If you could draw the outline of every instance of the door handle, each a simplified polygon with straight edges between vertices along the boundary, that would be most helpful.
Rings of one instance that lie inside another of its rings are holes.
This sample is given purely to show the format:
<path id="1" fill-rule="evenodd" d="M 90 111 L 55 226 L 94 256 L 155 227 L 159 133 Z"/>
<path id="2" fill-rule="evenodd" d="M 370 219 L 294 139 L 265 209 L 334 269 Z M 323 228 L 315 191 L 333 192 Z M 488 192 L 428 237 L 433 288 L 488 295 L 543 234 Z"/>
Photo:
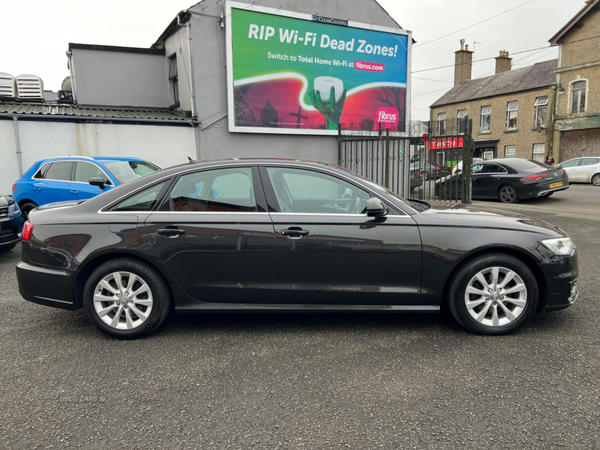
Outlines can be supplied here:
<path id="1" fill-rule="evenodd" d="M 36 191 L 42 191 L 42 189 L 38 187 L 34 187 L 33 190 Z"/>
<path id="2" fill-rule="evenodd" d="M 305 236 L 309 234 L 309 231 L 305 230 L 303 230 L 300 228 L 288 228 L 290 229 L 281 230 L 281 234 L 284 236 L 294 237 L 298 237 Z"/>
<path id="3" fill-rule="evenodd" d="M 185 230 L 177 228 L 168 228 L 164 229 L 160 229 L 156 231 L 160 235 L 162 235 L 170 237 L 178 237 L 179 235 L 183 235 L 185 232 Z"/>
<path id="4" fill-rule="evenodd" d="M 78 193 L 79 195 L 79 191 L 75 190 L 71 190 L 71 194 L 77 195 Z"/>

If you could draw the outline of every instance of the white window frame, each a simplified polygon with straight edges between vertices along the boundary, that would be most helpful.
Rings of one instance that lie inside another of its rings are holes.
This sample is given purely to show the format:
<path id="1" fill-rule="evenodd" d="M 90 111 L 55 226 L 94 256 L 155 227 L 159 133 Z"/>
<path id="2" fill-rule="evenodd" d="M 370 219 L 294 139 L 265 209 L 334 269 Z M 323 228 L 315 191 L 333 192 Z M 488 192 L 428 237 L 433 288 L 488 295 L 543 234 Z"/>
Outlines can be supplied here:
<path id="1" fill-rule="evenodd" d="M 178 67 L 177 54 L 173 53 L 172 55 L 168 57 L 168 76 L 171 87 L 171 92 L 173 96 L 173 106 L 180 105 L 180 96 L 178 76 Z"/>
<path id="2" fill-rule="evenodd" d="M 533 144 L 532 153 L 532 159 L 536 161 L 541 162 L 543 163 L 545 160 L 545 156 L 546 152 L 544 143 L 539 143 L 537 144 Z M 538 150 L 541 149 L 541 152 Z M 537 147 L 537 152 L 536 150 Z M 537 154 L 537 159 L 536 157 Z"/>
<path id="3" fill-rule="evenodd" d="M 570 82 L 569 93 L 569 113 L 573 115 L 585 113 L 588 109 L 589 89 L 589 79 L 578 78 Z M 583 111 L 579 110 L 576 112 L 573 111 L 573 98 L 576 91 L 578 94 L 578 100 L 577 104 L 579 108 L 580 104 L 581 104 L 580 95 L 581 90 L 585 96 L 584 101 L 584 107 Z M 585 82 L 585 87 L 581 89 L 574 90 L 574 85 L 581 82 Z"/>
<path id="4" fill-rule="evenodd" d="M 548 100 L 547 96 L 542 97 L 537 97 L 535 103 L 534 128 L 538 126 L 539 115 L 540 110 L 545 109 L 546 113 L 543 123 L 541 121 L 539 124 L 541 127 L 545 127 L 547 123 Z"/>
<path id="5" fill-rule="evenodd" d="M 446 133 L 445 127 L 446 117 L 446 113 L 444 112 L 442 113 L 438 113 L 437 124 L 438 122 L 438 135 L 445 135 Z"/>
<path id="6" fill-rule="evenodd" d="M 516 155 L 516 146 L 514 145 L 506 145 L 504 149 L 504 156 L 507 157 L 515 157 Z"/>
<path id="7" fill-rule="evenodd" d="M 457 121 L 456 119 L 457 133 L 455 134 L 464 134 L 465 132 L 465 119 L 467 115 L 467 111 L 466 109 L 462 109 L 457 111 Z"/>
<path id="8" fill-rule="evenodd" d="M 518 101 L 512 101 L 507 103 L 506 124 L 506 130 L 515 130 L 517 129 L 518 119 Z M 514 117 L 515 121 L 515 125 L 512 127 L 510 126 L 511 114 L 511 113 L 515 113 Z"/>
<path id="9" fill-rule="evenodd" d="M 480 132 L 490 132 L 491 130 L 491 105 L 485 105 L 487 106 L 482 106 L 480 110 Z M 487 128 L 484 129 L 484 117 L 487 117 Z M 488 111 L 484 111 L 485 107 L 490 109 Z"/>

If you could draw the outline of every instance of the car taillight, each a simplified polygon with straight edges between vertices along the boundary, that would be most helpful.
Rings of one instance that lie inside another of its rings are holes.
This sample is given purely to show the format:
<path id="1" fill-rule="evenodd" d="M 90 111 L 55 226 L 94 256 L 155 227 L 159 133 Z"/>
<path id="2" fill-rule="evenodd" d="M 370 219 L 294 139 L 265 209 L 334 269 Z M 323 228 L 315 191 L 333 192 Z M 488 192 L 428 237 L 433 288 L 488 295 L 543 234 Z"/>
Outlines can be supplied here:
<path id="1" fill-rule="evenodd" d="M 12 191 L 14 194 L 14 191 L 16 187 L 16 183 L 15 182 L 12 186 Z"/>
<path id="2" fill-rule="evenodd" d="M 34 227 L 35 226 L 28 221 L 24 224 L 22 232 L 22 240 L 25 241 L 29 241 L 31 237 Z"/>
<path id="3" fill-rule="evenodd" d="M 566 173 L 566 170 L 562 169 L 561 170 L 562 173 Z"/>
<path id="4" fill-rule="evenodd" d="M 534 175 L 525 177 L 523 177 L 532 181 L 536 181 L 540 179 L 548 176 L 548 174 L 542 174 L 538 175 Z"/>

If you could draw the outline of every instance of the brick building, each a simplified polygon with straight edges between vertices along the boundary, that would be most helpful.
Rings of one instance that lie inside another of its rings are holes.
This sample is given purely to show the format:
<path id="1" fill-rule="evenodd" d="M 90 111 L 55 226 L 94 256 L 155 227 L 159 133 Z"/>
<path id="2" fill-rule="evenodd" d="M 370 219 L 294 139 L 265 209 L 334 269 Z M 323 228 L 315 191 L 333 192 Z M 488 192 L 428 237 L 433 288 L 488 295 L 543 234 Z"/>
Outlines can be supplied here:
<path id="1" fill-rule="evenodd" d="M 600 156 L 600 59 L 598 55 L 598 47 L 600 43 L 600 0 L 588 0 L 584 8 L 578 13 L 560 30 L 550 40 L 551 46 L 559 46 L 559 57 L 556 72 L 556 108 L 554 114 L 554 133 L 555 153 L 560 157 L 556 160 L 562 161 L 579 156 Z"/>
<path id="2" fill-rule="evenodd" d="M 471 80 L 472 52 L 461 44 L 461 49 L 455 53 L 455 86 L 431 106 L 432 131 L 434 135 L 451 135 L 464 133 L 465 116 L 473 121 L 474 156 L 487 159 L 509 156 L 526 157 L 543 161 L 551 148 L 551 113 L 553 106 L 556 60 L 547 61 L 516 70 L 511 70 L 512 63 L 508 53 L 502 50 L 496 60 L 496 75 Z"/>

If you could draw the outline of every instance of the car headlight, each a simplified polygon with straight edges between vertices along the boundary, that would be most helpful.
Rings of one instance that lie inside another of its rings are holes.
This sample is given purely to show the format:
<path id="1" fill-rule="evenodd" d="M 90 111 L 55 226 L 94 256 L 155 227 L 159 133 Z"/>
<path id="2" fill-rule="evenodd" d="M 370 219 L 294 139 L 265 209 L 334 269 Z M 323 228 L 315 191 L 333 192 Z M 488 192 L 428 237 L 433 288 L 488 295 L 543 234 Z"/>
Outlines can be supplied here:
<path id="1" fill-rule="evenodd" d="M 8 206 L 8 217 L 11 218 L 12 218 L 19 215 L 20 214 L 20 210 L 18 205 L 16 202 Z"/>
<path id="2" fill-rule="evenodd" d="M 543 240 L 542 243 L 550 250 L 555 254 L 561 256 L 571 256 L 574 254 L 576 247 L 574 243 L 570 238 L 566 237 L 567 238 L 559 238 Z"/>

